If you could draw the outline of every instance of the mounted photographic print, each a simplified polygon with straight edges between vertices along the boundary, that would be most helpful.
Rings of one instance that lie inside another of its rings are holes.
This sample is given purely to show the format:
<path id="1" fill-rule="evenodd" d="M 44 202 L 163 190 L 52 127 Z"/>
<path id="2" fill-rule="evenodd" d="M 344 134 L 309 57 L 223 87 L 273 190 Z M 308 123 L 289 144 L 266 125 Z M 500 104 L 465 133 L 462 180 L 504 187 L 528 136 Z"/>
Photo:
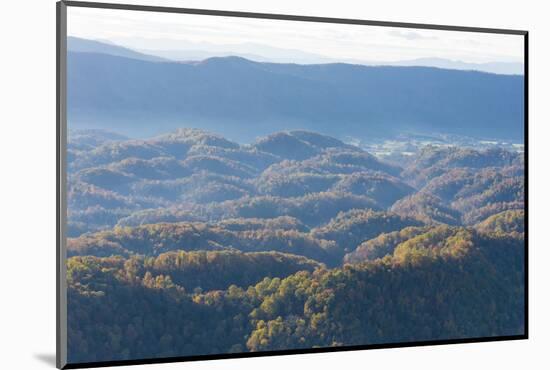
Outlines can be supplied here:
<path id="1" fill-rule="evenodd" d="M 522 31 L 219 11 L 76 2 L 58 2 L 58 368 L 68 368 L 502 340 L 527 338 L 527 87 L 527 32 Z"/>

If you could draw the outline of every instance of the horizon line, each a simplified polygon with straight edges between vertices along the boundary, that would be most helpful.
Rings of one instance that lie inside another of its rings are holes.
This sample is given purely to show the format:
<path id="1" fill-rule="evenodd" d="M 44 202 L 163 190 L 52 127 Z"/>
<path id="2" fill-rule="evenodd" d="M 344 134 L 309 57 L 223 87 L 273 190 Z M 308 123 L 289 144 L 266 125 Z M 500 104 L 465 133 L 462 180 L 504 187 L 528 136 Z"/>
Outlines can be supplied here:
<path id="1" fill-rule="evenodd" d="M 268 64 L 281 64 L 304 65 L 333 65 L 338 64 L 353 65 L 369 67 L 408 67 L 433 68 L 447 70 L 464 71 L 466 72 L 471 71 L 501 75 L 518 76 L 524 76 L 523 69 L 524 61 L 504 61 L 496 60 L 484 62 L 470 62 L 459 59 L 452 59 L 440 57 L 424 57 L 387 61 L 389 60 L 373 60 L 369 61 L 355 60 L 345 60 L 339 61 L 335 59 L 321 55 L 313 55 L 312 58 L 317 57 L 321 59 L 329 59 L 325 61 L 308 62 L 302 61 L 286 61 L 287 57 L 273 58 L 251 52 L 252 53 L 236 52 L 232 55 L 230 51 L 210 51 L 206 49 L 200 49 L 186 50 L 185 48 L 179 49 L 140 49 L 129 46 L 107 39 L 95 39 L 72 35 L 67 35 L 67 39 L 71 38 L 99 43 L 108 46 L 116 47 L 140 54 L 146 57 L 159 58 L 158 62 L 152 60 L 148 62 L 165 63 L 200 64 L 207 61 L 213 59 L 236 58 L 245 60 L 253 63 Z M 174 53 L 188 51 L 200 53 L 213 54 L 203 58 L 178 59 L 153 53 L 171 52 Z M 523 68 L 518 73 L 512 72 L 495 72 L 484 69 L 479 69 L 487 66 L 496 65 L 511 65 Z M 113 53 L 97 51 L 88 51 L 76 50 L 68 45 L 67 52 L 81 53 L 100 54 L 113 56 L 137 60 L 141 60 L 136 57 L 117 55 Z M 432 65 L 438 62 L 447 63 L 464 64 L 463 68 L 447 66 Z M 287 51 L 292 49 L 282 49 L 265 44 L 261 45 Z M 212 45 L 219 46 L 227 46 L 222 44 L 216 44 L 212 43 Z M 405 63 L 421 63 L 408 65 Z M 253 59 L 254 57 L 260 58 L 264 60 Z M 435 62 L 429 65 L 429 61 Z M 428 63 L 422 64 L 423 60 Z"/>

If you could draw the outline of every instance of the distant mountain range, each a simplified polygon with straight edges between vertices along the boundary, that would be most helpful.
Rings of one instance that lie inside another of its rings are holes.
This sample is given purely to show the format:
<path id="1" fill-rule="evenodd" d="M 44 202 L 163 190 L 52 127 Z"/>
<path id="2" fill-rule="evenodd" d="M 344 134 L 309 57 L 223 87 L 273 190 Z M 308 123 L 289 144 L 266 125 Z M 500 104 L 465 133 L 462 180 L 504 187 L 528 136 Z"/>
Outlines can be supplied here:
<path id="1" fill-rule="evenodd" d="M 214 57 L 198 62 L 173 62 L 106 43 L 90 42 L 70 38 L 68 57 L 68 115 L 73 127 L 94 128 L 109 128 L 116 124 L 117 130 L 130 135 L 149 135 L 182 126 L 199 127 L 217 132 L 239 141 L 249 141 L 258 136 L 282 129 L 312 129 L 319 132 L 340 137 L 344 135 L 365 138 L 407 132 L 439 132 L 478 137 L 523 140 L 523 77 L 428 67 L 367 66 L 341 63 L 310 65 L 256 62 L 240 57 Z"/>
<path id="2" fill-rule="evenodd" d="M 68 36 L 67 41 L 67 48 L 69 51 L 76 52 L 99 53 L 130 58 L 148 61 L 169 61 L 169 59 L 164 58 L 139 52 L 117 45 L 109 43 Z"/>
<path id="3" fill-rule="evenodd" d="M 136 49 L 136 51 L 115 44 L 109 41 L 95 41 L 73 37 L 69 37 L 69 49 L 73 51 L 82 51 L 97 52 L 120 56 L 126 56 L 144 60 L 199 61 L 214 57 L 236 56 L 259 62 L 309 64 L 345 63 L 376 66 L 380 65 L 393 66 L 417 66 L 434 67 L 447 69 L 472 70 L 490 73 L 521 75 L 525 73 L 523 63 L 515 62 L 497 62 L 475 63 L 439 58 L 421 58 L 397 61 L 382 61 L 350 59 L 339 60 L 316 54 L 294 49 L 287 49 L 253 43 L 223 45 L 201 42 L 192 42 L 183 40 L 177 41 L 177 49 L 174 42 L 167 43 L 162 40 L 158 40 L 158 49 L 153 50 L 145 49 Z M 128 55 L 129 51 L 135 55 Z"/>
<path id="4" fill-rule="evenodd" d="M 403 66 L 426 66 L 447 69 L 463 70 L 478 71 L 497 74 L 518 75 L 524 75 L 524 67 L 522 63 L 510 62 L 498 62 L 476 63 L 469 63 L 456 60 L 452 60 L 440 58 L 420 58 L 418 59 L 408 60 L 396 62 L 368 63 L 366 64 L 373 65 L 379 64 L 380 65 Z"/>

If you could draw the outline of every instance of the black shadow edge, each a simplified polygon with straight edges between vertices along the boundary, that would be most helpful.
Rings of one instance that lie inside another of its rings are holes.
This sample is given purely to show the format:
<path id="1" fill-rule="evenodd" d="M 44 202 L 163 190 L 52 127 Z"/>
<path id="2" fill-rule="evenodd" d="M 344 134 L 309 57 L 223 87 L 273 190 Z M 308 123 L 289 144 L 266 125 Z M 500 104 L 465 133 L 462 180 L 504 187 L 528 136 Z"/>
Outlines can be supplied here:
<path id="1" fill-rule="evenodd" d="M 442 345 L 459 344 L 464 344 L 518 340 L 523 340 L 528 339 L 526 334 L 518 335 L 492 337 L 486 337 L 444 340 L 375 344 L 351 346 L 329 347 L 302 349 L 294 349 L 270 351 L 235 353 L 205 355 L 174 357 L 142 359 L 128 360 L 106 361 L 82 363 L 69 363 L 62 369 L 96 368 L 101 367 L 137 365 L 200 361 L 228 359 L 251 358 L 290 355 L 342 352 L 348 352 L 364 350 L 386 349 Z"/>

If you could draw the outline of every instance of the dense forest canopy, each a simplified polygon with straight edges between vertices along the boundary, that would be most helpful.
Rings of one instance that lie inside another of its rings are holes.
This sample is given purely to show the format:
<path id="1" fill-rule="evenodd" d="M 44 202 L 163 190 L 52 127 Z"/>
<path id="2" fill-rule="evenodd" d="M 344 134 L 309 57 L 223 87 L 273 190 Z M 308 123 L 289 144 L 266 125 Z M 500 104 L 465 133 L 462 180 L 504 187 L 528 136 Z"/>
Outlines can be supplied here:
<path id="1" fill-rule="evenodd" d="M 148 139 L 137 140 L 98 130 L 70 131 L 68 141 L 68 208 L 69 232 L 67 261 L 69 361 L 82 362 L 415 341 L 524 334 L 524 204 L 525 192 L 523 153 L 498 148 L 478 150 L 460 146 L 427 145 L 400 161 L 391 161 L 329 136 L 303 130 L 275 133 L 244 145 L 200 129 L 181 129 Z"/>

